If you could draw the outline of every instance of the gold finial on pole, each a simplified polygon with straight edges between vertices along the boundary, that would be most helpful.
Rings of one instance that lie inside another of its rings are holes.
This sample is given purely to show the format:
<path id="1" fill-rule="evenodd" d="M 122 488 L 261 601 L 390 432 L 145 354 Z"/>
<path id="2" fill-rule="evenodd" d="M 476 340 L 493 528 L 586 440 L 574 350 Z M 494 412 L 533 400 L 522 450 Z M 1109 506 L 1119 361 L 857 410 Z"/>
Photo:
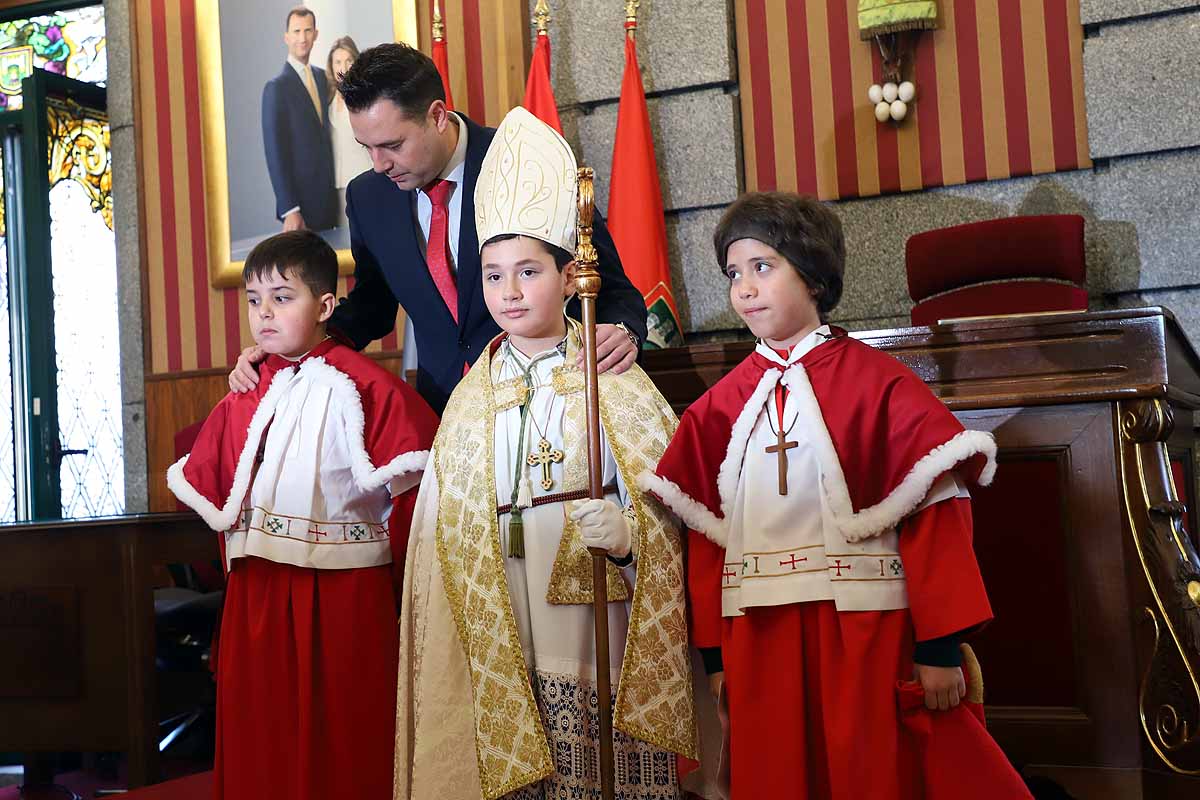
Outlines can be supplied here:
<path id="1" fill-rule="evenodd" d="M 546 35 L 551 18 L 549 6 L 547 0 L 538 0 L 534 12 L 533 18 L 536 29 L 537 35 Z"/>
<path id="2" fill-rule="evenodd" d="M 577 265 L 576 280 L 577 290 L 581 299 L 594 299 L 598 296 L 600 276 L 597 270 L 598 255 L 592 239 L 593 233 L 594 201 L 594 170 L 589 167 L 580 167 L 578 171 L 578 238 L 575 256 Z"/>
<path id="3" fill-rule="evenodd" d="M 445 28 L 442 16 L 440 10 L 440 5 L 439 0 L 433 0 L 432 37 L 434 41 L 442 41 L 444 38 Z"/>
<path id="4" fill-rule="evenodd" d="M 638 24 L 637 18 L 638 10 L 640 6 L 640 0 L 626 0 L 625 5 L 625 16 L 626 14 L 625 27 L 628 38 L 633 38 Z"/>

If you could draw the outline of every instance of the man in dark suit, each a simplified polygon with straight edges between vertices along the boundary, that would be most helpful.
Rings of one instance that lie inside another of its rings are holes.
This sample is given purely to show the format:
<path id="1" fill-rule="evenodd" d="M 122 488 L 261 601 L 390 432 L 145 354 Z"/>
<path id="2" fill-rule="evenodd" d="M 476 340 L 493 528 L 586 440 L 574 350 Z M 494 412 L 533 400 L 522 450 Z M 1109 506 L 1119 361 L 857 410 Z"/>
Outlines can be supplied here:
<path id="1" fill-rule="evenodd" d="M 413 321 L 418 355 L 418 390 L 439 413 L 465 370 L 500 330 L 484 305 L 474 202 L 475 187 L 484 155 L 496 131 L 447 110 L 441 79 L 431 59 L 404 44 L 386 44 L 364 51 L 342 79 L 341 89 L 357 140 L 368 149 L 374 168 L 352 180 L 347 191 L 347 209 L 355 267 L 355 287 L 339 305 L 328 325 L 360 348 L 392 331 L 399 302 Z M 611 236 L 598 213 L 593 227 L 603 285 L 597 301 L 597 347 L 600 370 L 624 371 L 635 361 L 646 332 L 646 311 L 642 296 L 625 275 Z M 232 390 L 245 392 L 258 382 L 253 362 L 262 357 L 251 347 L 243 353 L 229 379 Z M 578 301 L 573 299 L 567 313 L 578 317 Z"/>
<path id="2" fill-rule="evenodd" d="M 265 85 L 262 97 L 262 130 L 268 170 L 276 200 L 276 217 L 282 221 L 284 230 L 304 229 L 323 230 L 337 225 L 337 203 L 328 111 L 329 102 L 327 81 L 324 70 L 309 65 L 308 61 L 317 33 L 314 12 L 298 6 L 288 13 L 284 38 L 288 51 L 288 58 L 280 74 Z"/>

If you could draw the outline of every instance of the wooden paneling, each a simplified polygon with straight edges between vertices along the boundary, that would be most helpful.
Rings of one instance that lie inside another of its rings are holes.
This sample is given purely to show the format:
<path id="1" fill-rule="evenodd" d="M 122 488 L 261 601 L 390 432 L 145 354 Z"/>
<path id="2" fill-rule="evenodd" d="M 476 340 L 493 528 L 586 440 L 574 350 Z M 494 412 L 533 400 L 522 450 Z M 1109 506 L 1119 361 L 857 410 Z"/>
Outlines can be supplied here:
<path id="1" fill-rule="evenodd" d="M 205 562 L 219 557 L 216 535 L 192 513 L 0 526 L 0 638 L 6 645 L 0 662 L 0 685 L 26 682 L 19 691 L 0 691 L 0 752 L 125 751 L 128 755 L 128 781 L 132 788 L 157 779 L 157 725 L 153 588 L 156 564 Z M 37 653 L 13 653 L 21 638 L 8 638 L 15 629 L 45 626 L 36 639 Z M 28 680 L 31 670 L 50 675 L 50 680 Z"/>

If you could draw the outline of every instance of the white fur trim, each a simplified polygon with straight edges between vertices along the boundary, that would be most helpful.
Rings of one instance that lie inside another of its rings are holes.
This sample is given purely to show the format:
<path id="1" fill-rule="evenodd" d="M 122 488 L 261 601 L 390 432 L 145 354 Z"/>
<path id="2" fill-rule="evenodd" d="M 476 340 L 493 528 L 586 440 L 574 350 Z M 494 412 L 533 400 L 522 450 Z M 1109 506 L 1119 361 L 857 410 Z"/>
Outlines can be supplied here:
<path id="1" fill-rule="evenodd" d="M 300 367 L 300 374 L 310 376 L 317 383 L 328 386 L 336 397 L 346 426 L 347 440 L 351 449 L 352 469 L 356 481 L 360 489 L 369 492 L 384 486 L 394 478 L 406 473 L 424 470 L 429 454 L 428 450 L 406 452 L 398 455 L 386 464 L 377 468 L 372 463 L 365 447 L 365 418 L 359 393 L 353 382 L 347 375 L 326 362 L 322 357 L 305 360 Z"/>
<path id="2" fill-rule="evenodd" d="M 219 509 L 186 480 L 183 472 L 188 456 L 182 458 L 168 469 L 167 478 L 168 486 L 179 500 L 197 512 L 214 531 L 226 531 L 237 522 L 250 481 L 251 472 L 261 439 L 296 371 L 288 367 L 277 372 L 255 411 L 249 427 L 245 444 L 238 460 L 230 493 Z M 377 468 L 371 463 L 364 444 L 365 419 L 359 392 L 349 377 L 319 357 L 303 361 L 298 374 L 311 378 L 316 383 L 328 386 L 336 397 L 347 429 L 347 441 L 351 449 L 352 469 L 357 485 L 365 492 L 376 490 L 402 475 L 423 470 L 429 458 L 429 450 L 407 452 L 398 455 L 386 464 Z"/>
<path id="3" fill-rule="evenodd" d="M 177 498 L 198 513 L 207 525 L 215 531 L 224 531 L 233 526 L 238 519 L 246 493 L 249 489 L 250 475 L 261 438 L 274 413 L 279 401 L 285 392 L 294 373 L 290 368 L 278 371 L 260 401 L 253 415 L 248 429 L 246 441 L 238 460 L 229 494 L 221 508 L 217 507 L 190 484 L 184 475 L 184 468 L 189 456 L 185 456 L 168 469 L 167 478 L 168 486 Z"/>
<path id="4" fill-rule="evenodd" d="M 991 434 L 978 431 L 963 431 L 918 460 L 897 487 L 876 505 L 854 512 L 846 480 L 819 406 L 804 368 L 797 363 L 785 373 L 785 379 L 797 403 L 798 411 L 814 421 L 817 435 L 813 445 L 821 468 L 823 488 L 835 520 L 847 542 L 854 543 L 869 539 L 895 527 L 899 522 L 918 508 L 939 476 L 963 461 L 977 454 L 984 454 L 988 460 L 979 480 L 982 486 L 990 483 L 995 471 L 996 444 Z"/>
<path id="5" fill-rule="evenodd" d="M 876 505 L 855 512 L 841 465 L 804 367 L 794 363 L 782 376 L 796 400 L 798 412 L 814 422 L 816 437 L 813 444 L 822 473 L 822 486 L 839 529 L 848 543 L 857 543 L 891 530 L 920 506 L 939 477 L 963 461 L 981 453 L 987 459 L 977 483 L 986 487 L 994 479 L 996 445 L 991 433 L 965 430 L 919 459 L 896 488 Z M 701 532 L 719 546 L 725 547 L 729 536 L 728 523 L 748 442 L 757 418 L 779 378 L 779 370 L 768 369 L 735 422 L 727 452 L 718 473 L 718 491 L 723 519 L 719 518 L 700 502 L 689 496 L 675 483 L 649 472 L 644 472 L 636 478 L 639 488 L 655 494 L 690 527 Z"/>
<path id="6" fill-rule="evenodd" d="M 782 372 L 774 367 L 765 371 L 758 385 L 747 401 L 734 424 L 726 455 L 719 469 L 718 478 L 718 495 L 720 499 L 722 519 L 729 520 L 740 477 L 744 458 L 751 434 L 764 405 L 780 379 Z"/>
<path id="7" fill-rule="evenodd" d="M 717 517 L 701 503 L 688 496 L 676 483 L 648 471 L 644 471 L 636 477 L 637 486 L 644 491 L 653 493 L 689 527 L 700 532 L 716 544 L 724 548 L 728 539 L 726 523 Z"/>

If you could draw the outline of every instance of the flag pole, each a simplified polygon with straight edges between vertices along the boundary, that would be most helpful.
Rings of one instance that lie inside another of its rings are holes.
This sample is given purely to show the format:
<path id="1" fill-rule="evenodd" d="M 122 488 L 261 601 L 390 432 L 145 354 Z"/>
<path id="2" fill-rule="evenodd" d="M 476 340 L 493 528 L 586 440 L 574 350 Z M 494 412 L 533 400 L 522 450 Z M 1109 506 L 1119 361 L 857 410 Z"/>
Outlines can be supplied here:
<path id="1" fill-rule="evenodd" d="M 576 289 L 581 302 L 582 314 L 583 345 L 585 357 L 584 371 L 589 487 L 589 496 L 593 499 L 603 499 L 603 468 L 598 395 L 595 300 L 600 288 L 601 278 L 597 268 L 598 255 L 592 241 L 592 226 L 594 210 L 593 169 L 586 167 L 578 169 L 578 242 L 576 250 Z M 607 582 L 607 551 L 589 547 L 592 556 L 593 596 L 596 649 L 596 682 L 599 718 L 599 748 L 602 800 L 612 800 L 614 796 L 612 710 L 609 646 Z"/>

